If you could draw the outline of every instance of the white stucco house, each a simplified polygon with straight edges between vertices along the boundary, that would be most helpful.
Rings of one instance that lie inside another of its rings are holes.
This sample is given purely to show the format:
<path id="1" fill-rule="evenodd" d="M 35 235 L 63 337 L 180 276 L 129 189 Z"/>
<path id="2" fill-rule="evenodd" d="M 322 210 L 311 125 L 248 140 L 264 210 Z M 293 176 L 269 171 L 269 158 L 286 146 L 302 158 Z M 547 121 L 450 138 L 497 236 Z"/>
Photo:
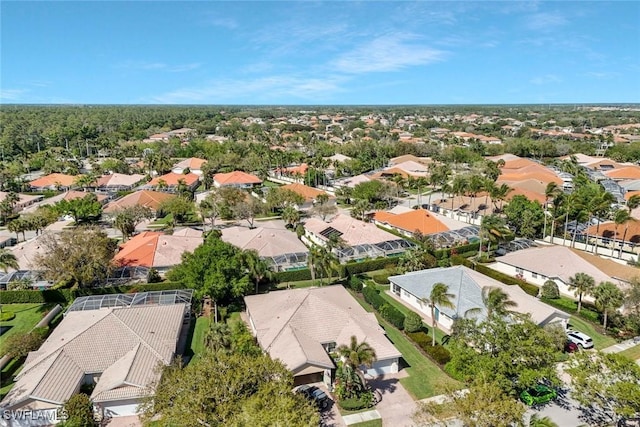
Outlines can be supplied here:
<path id="1" fill-rule="evenodd" d="M 445 283 L 449 288 L 449 293 L 454 295 L 453 302 L 454 308 L 435 306 L 435 319 L 439 328 L 450 333 L 454 320 L 458 318 L 471 317 L 481 320 L 486 317 L 487 311 L 482 299 L 482 292 L 484 287 L 495 287 L 503 290 L 517 305 L 513 310 L 517 312 L 530 315 L 532 320 L 541 326 L 554 323 L 558 323 L 565 326 L 569 316 L 554 308 L 527 294 L 519 286 L 509 286 L 464 266 L 444 267 L 413 272 L 398 276 L 389 277 L 391 284 L 391 292 L 399 299 L 430 318 L 431 314 L 429 305 L 423 301 L 430 296 L 431 291 L 436 283 Z"/>

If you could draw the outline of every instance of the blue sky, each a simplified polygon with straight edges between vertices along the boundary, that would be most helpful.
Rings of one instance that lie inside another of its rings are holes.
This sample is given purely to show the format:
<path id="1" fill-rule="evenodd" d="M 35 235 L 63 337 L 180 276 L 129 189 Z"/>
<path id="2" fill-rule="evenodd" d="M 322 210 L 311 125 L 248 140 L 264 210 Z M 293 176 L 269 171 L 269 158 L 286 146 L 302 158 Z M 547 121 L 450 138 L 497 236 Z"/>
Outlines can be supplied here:
<path id="1" fill-rule="evenodd" d="M 32 2 L 0 1 L 1 27 L 0 103 L 169 104 L 508 104 L 531 103 L 627 103 L 640 101 L 640 1 L 463 2 L 390 2 L 376 1 L 288 2 L 284 1 L 186 2 L 138 1 Z"/>

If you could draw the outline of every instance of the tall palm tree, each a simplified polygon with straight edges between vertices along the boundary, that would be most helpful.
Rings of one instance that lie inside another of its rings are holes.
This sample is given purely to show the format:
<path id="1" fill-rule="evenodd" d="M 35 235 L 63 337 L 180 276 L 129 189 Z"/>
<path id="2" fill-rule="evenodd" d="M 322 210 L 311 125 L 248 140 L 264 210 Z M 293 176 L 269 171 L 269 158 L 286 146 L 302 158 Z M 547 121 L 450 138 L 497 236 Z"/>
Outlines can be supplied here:
<path id="1" fill-rule="evenodd" d="M 471 196 L 472 202 L 472 210 L 476 211 L 475 210 L 475 200 L 478 192 L 484 189 L 484 185 L 482 177 L 474 174 L 470 178 L 468 182 L 468 186 L 467 187 Z"/>
<path id="2" fill-rule="evenodd" d="M 479 234 L 480 242 L 478 258 L 482 258 L 482 244 L 483 240 L 488 240 L 488 248 L 487 253 L 490 254 L 491 244 L 493 243 L 498 244 L 509 239 L 512 235 L 511 230 L 506 225 L 502 218 L 492 214 L 493 215 L 486 215 L 482 217 Z"/>
<path id="3" fill-rule="evenodd" d="M 596 230 L 595 244 L 592 251 L 597 254 L 600 222 L 600 217 L 606 217 L 610 211 L 612 204 L 616 201 L 613 195 L 604 189 L 602 185 L 598 184 L 596 188 L 596 193 L 588 205 L 591 218 L 595 215 L 598 219 Z M 588 235 L 587 240 L 588 242 Z"/>
<path id="4" fill-rule="evenodd" d="M 288 204 L 282 211 L 281 216 L 287 225 L 294 226 L 300 221 L 301 216 L 299 211 L 294 207 Z"/>
<path id="5" fill-rule="evenodd" d="M 342 344 L 336 349 L 336 353 L 342 358 L 343 363 L 360 374 L 363 385 L 365 384 L 365 380 L 360 371 L 360 366 L 365 366 L 369 367 L 378 359 L 375 350 L 366 341 L 358 342 L 357 337 L 355 336 L 351 336 L 349 345 Z"/>
<path id="6" fill-rule="evenodd" d="M 462 175 L 456 175 L 453 180 L 451 185 L 452 199 L 452 204 L 451 209 L 453 212 L 455 196 L 461 196 L 465 194 L 467 187 L 468 183 L 466 178 Z"/>
<path id="7" fill-rule="evenodd" d="M 6 273 L 10 267 L 15 270 L 19 270 L 19 265 L 16 256 L 11 252 L 1 247 L 0 252 L 0 269 Z"/>
<path id="8" fill-rule="evenodd" d="M 546 213 L 549 202 L 556 199 L 558 195 L 562 194 L 562 190 L 559 188 L 557 183 L 553 182 L 549 182 L 546 187 L 545 192 L 545 198 L 544 211 L 545 213 L 543 231 L 543 240 L 546 235 L 546 231 L 547 217 Z M 552 238 L 554 229 L 552 224 Z"/>
<path id="9" fill-rule="evenodd" d="M 581 309 L 582 305 L 582 299 L 583 295 L 590 295 L 595 285 L 595 281 L 594 278 L 586 273 L 578 272 L 574 276 L 570 277 L 568 284 L 568 288 L 574 290 L 574 294 L 578 297 L 578 303 L 577 312 L 579 313 Z"/>
<path id="10" fill-rule="evenodd" d="M 628 229 L 629 223 L 633 219 L 630 214 L 628 210 L 620 209 L 615 212 L 614 217 L 615 228 L 614 243 L 615 248 L 615 242 L 618 235 L 618 227 L 623 224 L 625 225 L 625 229 L 623 237 L 620 242 L 620 246 L 618 250 L 618 258 L 620 259 L 622 254 L 622 250 Z"/>
<path id="11" fill-rule="evenodd" d="M 243 258 L 248 272 L 255 282 L 255 294 L 258 294 L 259 290 L 259 283 L 266 278 L 268 278 L 272 275 L 268 265 L 259 255 L 257 251 L 253 250 L 247 250 L 243 252 Z"/>
<path id="12" fill-rule="evenodd" d="M 633 194 L 635 195 L 631 196 L 627 202 L 627 207 L 630 215 L 632 211 L 640 206 L 640 195 L 638 194 Z"/>
<path id="13" fill-rule="evenodd" d="M 509 309 L 517 307 L 517 303 L 511 300 L 508 295 L 501 289 L 497 287 L 485 286 L 482 290 L 482 300 L 487 312 L 487 318 L 491 319 L 495 316 L 505 316 L 513 312 Z"/>
<path id="14" fill-rule="evenodd" d="M 608 313 L 616 310 L 621 307 L 624 301 L 625 297 L 624 293 L 614 284 L 610 282 L 601 282 L 593 291 L 593 295 L 595 299 L 596 307 L 602 311 L 603 315 L 603 328 L 606 335 Z"/>
<path id="15" fill-rule="evenodd" d="M 432 321 L 432 346 L 436 346 L 435 330 L 436 332 L 436 321 L 435 310 L 437 306 L 453 309 L 455 307 L 452 301 L 455 297 L 455 295 L 449 292 L 449 286 L 443 283 L 439 282 L 434 284 L 429 296 L 430 297 L 421 298 L 420 302 L 427 304 L 430 308 L 430 313 Z"/>

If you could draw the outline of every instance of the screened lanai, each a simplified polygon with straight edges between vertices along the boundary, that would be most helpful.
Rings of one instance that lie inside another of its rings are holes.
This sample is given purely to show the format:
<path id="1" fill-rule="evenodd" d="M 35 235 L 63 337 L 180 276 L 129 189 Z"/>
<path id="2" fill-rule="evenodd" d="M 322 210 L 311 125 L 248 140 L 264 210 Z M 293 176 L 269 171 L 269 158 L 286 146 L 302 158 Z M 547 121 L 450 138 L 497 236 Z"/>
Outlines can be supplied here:
<path id="1" fill-rule="evenodd" d="M 97 310 L 102 308 L 123 307 L 129 307 L 141 305 L 167 305 L 183 303 L 187 304 L 187 311 L 190 311 L 191 302 L 193 294 L 193 289 L 180 289 L 178 290 L 170 290 L 143 292 L 131 294 L 117 294 L 95 295 L 80 297 L 76 298 L 71 306 L 67 309 L 66 313 L 73 311 Z"/>

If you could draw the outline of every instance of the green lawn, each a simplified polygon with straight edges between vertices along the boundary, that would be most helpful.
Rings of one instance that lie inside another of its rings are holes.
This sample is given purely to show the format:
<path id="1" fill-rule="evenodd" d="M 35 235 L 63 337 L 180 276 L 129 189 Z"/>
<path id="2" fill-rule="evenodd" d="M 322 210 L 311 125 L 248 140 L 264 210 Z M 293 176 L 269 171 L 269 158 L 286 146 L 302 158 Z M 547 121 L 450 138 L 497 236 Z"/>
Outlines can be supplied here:
<path id="1" fill-rule="evenodd" d="M 202 316 L 202 317 L 197 318 L 195 326 L 191 340 L 189 349 L 193 356 L 193 360 L 197 359 L 204 350 L 204 336 L 209 327 L 210 319 L 207 317 Z"/>
<path id="2" fill-rule="evenodd" d="M 403 358 L 409 366 L 404 368 L 410 376 L 404 378 L 400 378 L 400 382 L 414 399 L 422 399 L 446 393 L 450 388 L 461 388 L 461 384 L 447 375 L 434 363 L 420 352 L 409 340 L 406 336 L 383 319 L 376 312 L 376 316 L 379 322 L 385 330 L 388 337 L 399 351 L 403 354 Z M 368 312 L 373 312 L 372 307 L 357 296 L 356 299 Z"/>
<path id="3" fill-rule="evenodd" d="M 632 360 L 637 361 L 635 360 L 640 360 L 640 345 L 636 345 L 636 346 L 630 348 L 619 353 L 620 354 Z"/>
<path id="4" fill-rule="evenodd" d="M 334 283 L 340 279 L 338 277 L 334 277 L 328 280 L 324 277 L 322 285 L 320 284 L 320 279 L 312 280 L 294 281 L 288 282 L 282 282 L 277 285 L 277 289 L 300 288 L 310 287 L 315 286 L 327 286 L 334 284 Z"/>
<path id="5" fill-rule="evenodd" d="M 15 313 L 16 317 L 9 321 L 0 322 L 0 327 L 9 327 L 11 328 L 0 336 L 0 354 L 4 354 L 6 353 L 4 345 L 8 337 L 18 334 L 28 333 L 43 317 L 45 313 L 51 306 L 50 304 L 3 304 L 2 307 L 3 312 L 11 312 Z"/>
<path id="6" fill-rule="evenodd" d="M 571 316 L 569 323 L 570 323 L 572 328 L 576 330 L 584 333 L 590 336 L 593 340 L 595 348 L 600 350 L 610 346 L 616 344 L 617 341 L 612 337 L 603 335 L 596 330 L 593 324 L 575 316 Z"/>

